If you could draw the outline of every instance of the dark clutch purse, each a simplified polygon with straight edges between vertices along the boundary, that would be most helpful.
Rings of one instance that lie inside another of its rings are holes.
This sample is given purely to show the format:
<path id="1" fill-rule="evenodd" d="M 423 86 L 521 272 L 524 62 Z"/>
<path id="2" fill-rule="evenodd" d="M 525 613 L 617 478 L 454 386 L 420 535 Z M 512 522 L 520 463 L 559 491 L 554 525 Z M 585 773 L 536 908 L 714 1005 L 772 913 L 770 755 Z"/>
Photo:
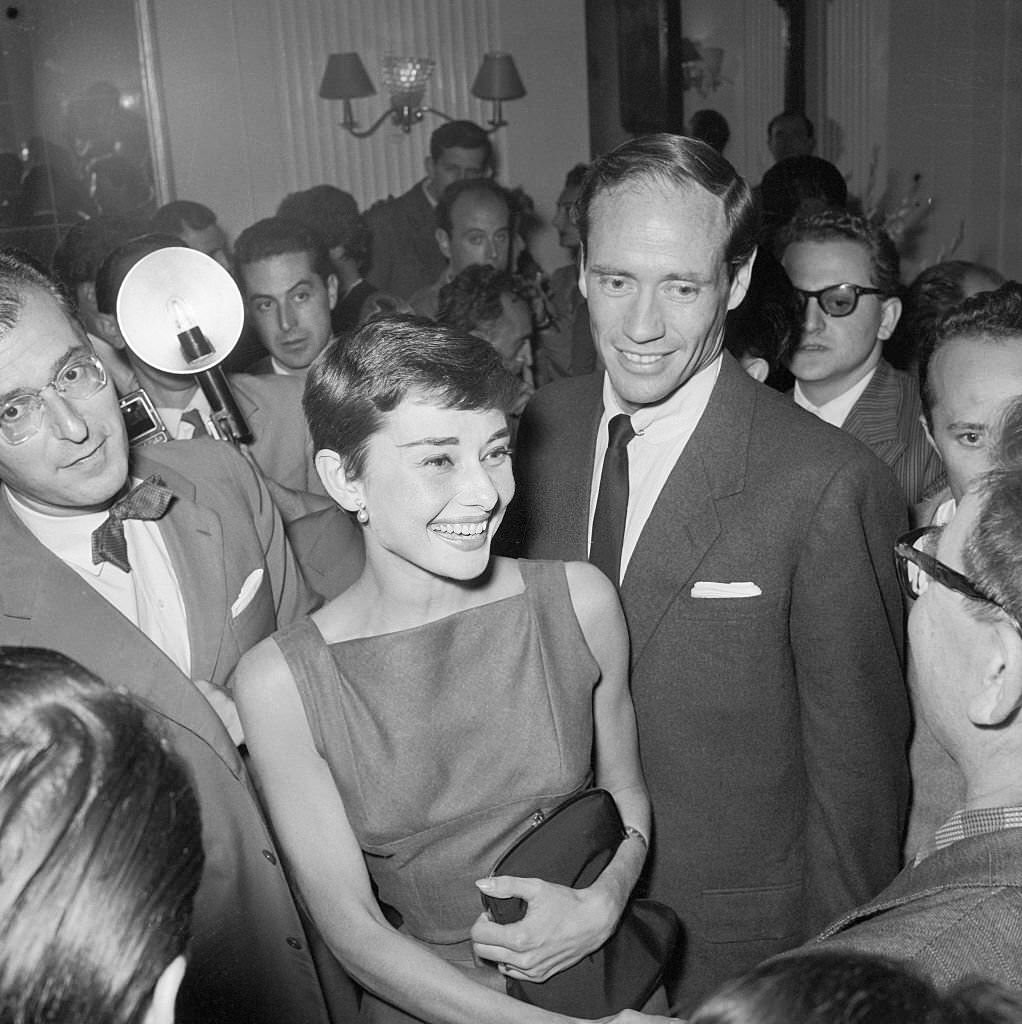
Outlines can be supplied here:
<path id="1" fill-rule="evenodd" d="M 614 933 L 606 943 L 573 966 L 541 983 L 506 979 L 507 994 L 537 1007 L 576 1017 L 599 1018 L 628 1009 L 641 1009 L 661 982 L 664 967 L 677 941 L 681 924 L 672 908 L 650 899 L 630 900 Z M 609 863 L 626 834 L 613 797 L 603 789 L 590 789 L 570 797 L 538 821 L 501 856 L 490 874 L 535 878 L 575 888 L 589 887 Z M 516 897 L 502 899 L 483 895 L 483 903 L 494 921 L 506 925 L 525 916 L 528 903 Z"/>

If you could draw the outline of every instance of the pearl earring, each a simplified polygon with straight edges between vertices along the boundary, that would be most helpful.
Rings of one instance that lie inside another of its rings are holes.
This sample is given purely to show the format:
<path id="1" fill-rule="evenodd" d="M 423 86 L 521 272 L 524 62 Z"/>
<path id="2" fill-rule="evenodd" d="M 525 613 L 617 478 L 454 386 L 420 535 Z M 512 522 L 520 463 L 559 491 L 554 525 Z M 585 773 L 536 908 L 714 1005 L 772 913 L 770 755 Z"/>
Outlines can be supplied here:
<path id="1" fill-rule="evenodd" d="M 359 506 L 356 512 L 356 518 L 359 523 L 363 525 L 367 524 L 369 520 L 369 514 L 363 503 L 359 503 Z"/>

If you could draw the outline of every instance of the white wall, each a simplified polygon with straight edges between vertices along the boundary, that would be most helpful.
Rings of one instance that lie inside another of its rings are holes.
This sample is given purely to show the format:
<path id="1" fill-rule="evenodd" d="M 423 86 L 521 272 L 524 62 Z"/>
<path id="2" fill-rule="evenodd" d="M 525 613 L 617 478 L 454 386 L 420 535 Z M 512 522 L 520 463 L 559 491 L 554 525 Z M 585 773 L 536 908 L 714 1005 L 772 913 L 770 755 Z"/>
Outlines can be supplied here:
<path id="1" fill-rule="evenodd" d="M 307 0 L 284 5 L 273 0 L 154 0 L 156 33 L 176 197 L 199 200 L 214 209 L 232 236 L 260 217 L 271 215 L 284 194 L 326 181 L 351 191 L 363 208 L 378 198 L 408 189 L 421 175 L 430 132 L 439 122 L 429 117 L 407 135 L 388 125 L 369 140 L 355 140 L 336 127 L 341 104 L 318 100 L 316 93 L 328 53 L 352 49 L 359 51 L 379 95 L 356 102 L 355 113 L 364 126 L 387 104 L 377 61 L 386 52 L 432 56 L 439 64 L 425 101 L 452 115 L 484 121 L 490 110 L 468 92 L 484 51 L 503 48 L 513 53 L 528 95 L 504 106 L 510 125 L 494 135 L 503 183 L 523 186 L 548 218 L 566 169 L 589 156 L 583 0 L 445 0 L 444 5 L 407 0 Z M 552 268 L 565 260 L 549 230 L 540 241 L 540 258 Z"/>

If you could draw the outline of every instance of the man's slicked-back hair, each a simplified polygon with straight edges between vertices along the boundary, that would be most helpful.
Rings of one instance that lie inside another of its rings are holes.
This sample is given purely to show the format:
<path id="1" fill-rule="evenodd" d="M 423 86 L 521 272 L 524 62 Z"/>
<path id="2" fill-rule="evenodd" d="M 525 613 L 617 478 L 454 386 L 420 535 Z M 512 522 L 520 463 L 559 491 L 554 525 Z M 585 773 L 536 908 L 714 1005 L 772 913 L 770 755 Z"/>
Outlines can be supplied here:
<path id="1" fill-rule="evenodd" d="M 150 222 L 149 231 L 153 233 L 181 234 L 187 229 L 194 231 L 202 231 L 216 223 L 217 219 L 215 213 L 208 207 L 198 202 L 187 200 L 176 200 L 166 204 L 158 209 Z"/>
<path id="2" fill-rule="evenodd" d="M 850 241 L 859 243 L 867 249 L 870 260 L 870 284 L 879 289 L 885 298 L 900 295 L 902 288 L 900 277 L 900 257 L 891 237 L 882 227 L 867 218 L 844 210 L 830 209 L 796 218 L 780 229 L 776 239 L 775 248 L 779 259 L 789 245 L 801 242 L 824 243 L 834 241 Z"/>
<path id="3" fill-rule="evenodd" d="M 37 648 L 1 647 L 0 652 L 0 1001 L 3 1020 L 23 1024 L 48 1021 L 93 1021 L 108 1024 L 142 1024 L 162 971 L 186 949 L 203 862 L 199 808 L 185 769 L 154 732 L 142 704 L 111 689 L 64 655 Z"/>
<path id="4" fill-rule="evenodd" d="M 102 314 L 115 315 L 117 297 L 124 280 L 130 270 L 144 257 L 154 252 L 168 248 L 186 248 L 185 243 L 175 235 L 150 233 L 130 240 L 110 253 L 100 266 L 97 272 L 95 285 L 97 310 Z"/>
<path id="5" fill-rule="evenodd" d="M 329 277 L 335 273 L 327 248 L 319 236 L 299 221 L 280 217 L 263 218 L 244 230 L 237 238 L 234 248 L 234 265 L 238 272 L 239 282 L 244 290 L 244 276 L 239 272 L 247 265 L 278 256 L 305 253 L 309 255 L 313 270 L 325 285 Z"/>
<path id="6" fill-rule="evenodd" d="M 493 152 L 491 140 L 483 128 L 473 122 L 465 120 L 453 120 L 446 122 L 433 131 L 430 137 L 430 155 L 432 160 L 439 160 L 445 151 L 453 148 L 485 150 L 485 167 L 490 168 L 493 162 Z"/>
<path id="7" fill-rule="evenodd" d="M 1022 344 L 1022 284 L 1010 280 L 993 291 L 980 292 L 966 299 L 937 318 L 931 330 L 923 339 L 920 347 L 918 368 L 921 398 L 927 421 L 932 426 L 932 411 L 935 400 L 931 377 L 931 368 L 938 351 L 956 339 L 966 337 L 992 342 Z"/>
<path id="8" fill-rule="evenodd" d="M 640 137 L 626 142 L 594 161 L 585 177 L 573 210 L 573 216 L 584 250 L 588 242 L 593 202 L 603 194 L 621 189 L 650 186 L 672 187 L 684 190 L 700 188 L 722 200 L 728 234 L 723 255 L 731 277 L 755 252 L 758 229 L 758 214 L 749 185 L 723 156 L 706 143 L 688 137 L 660 133 Z"/>
<path id="9" fill-rule="evenodd" d="M 391 315 L 372 318 L 346 338 L 331 342 L 310 368 L 303 398 L 303 407 L 315 449 L 336 451 L 350 476 L 357 477 L 363 472 L 369 439 L 380 429 L 384 416 L 411 395 L 450 409 L 481 411 L 495 409 L 507 413 L 518 395 L 518 382 L 506 370 L 499 354 L 489 343 L 457 329 L 437 324 L 424 318 L 406 315 Z"/>
<path id="10" fill-rule="evenodd" d="M 0 345 L 4 335 L 18 324 L 27 292 L 35 288 L 51 296 L 59 305 L 75 328 L 84 335 L 84 329 L 79 322 L 67 293 L 31 256 L 9 249 L 0 251 Z"/>
<path id="11" fill-rule="evenodd" d="M 510 191 L 490 178 L 481 177 L 462 179 L 454 182 L 447 186 L 438 201 L 435 211 L 437 227 L 450 235 L 452 231 L 452 211 L 456 202 L 464 196 L 489 197 L 505 204 L 509 211 L 509 221 L 513 219 L 516 206 L 514 197 Z"/>

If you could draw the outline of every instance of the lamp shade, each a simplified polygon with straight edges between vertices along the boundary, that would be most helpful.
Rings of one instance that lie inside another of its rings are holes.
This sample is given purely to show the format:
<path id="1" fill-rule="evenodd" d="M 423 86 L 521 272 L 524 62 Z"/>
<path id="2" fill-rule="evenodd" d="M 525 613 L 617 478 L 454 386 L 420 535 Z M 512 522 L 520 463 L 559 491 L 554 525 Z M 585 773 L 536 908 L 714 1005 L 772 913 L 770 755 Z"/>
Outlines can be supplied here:
<path id="1" fill-rule="evenodd" d="M 320 85 L 319 98 L 338 100 L 347 100 L 374 95 L 376 91 L 369 78 L 359 55 L 355 52 L 331 54 Z"/>
<path id="2" fill-rule="evenodd" d="M 526 91 L 517 71 L 511 54 L 503 52 L 491 52 L 484 56 L 482 64 L 471 88 L 471 93 L 479 99 L 499 101 L 516 99 L 525 95 Z"/>

